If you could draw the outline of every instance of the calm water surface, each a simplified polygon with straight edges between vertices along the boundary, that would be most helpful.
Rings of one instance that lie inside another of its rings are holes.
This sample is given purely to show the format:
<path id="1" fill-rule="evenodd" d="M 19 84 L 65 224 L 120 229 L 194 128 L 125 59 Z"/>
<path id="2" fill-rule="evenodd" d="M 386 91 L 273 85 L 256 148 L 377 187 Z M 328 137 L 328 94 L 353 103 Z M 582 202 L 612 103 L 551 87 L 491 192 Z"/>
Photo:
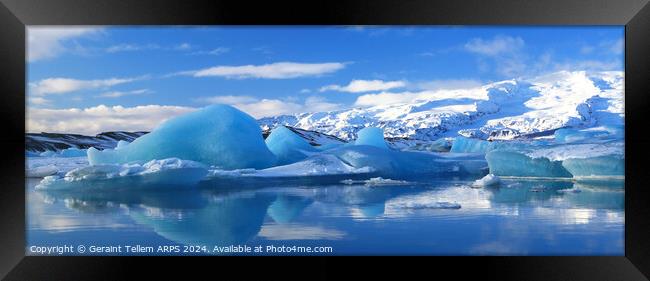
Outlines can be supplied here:
<path id="1" fill-rule="evenodd" d="M 230 245 L 265 246 L 294 246 L 331 247 L 332 251 L 326 255 L 366 255 L 370 254 L 425 255 L 624 255 L 624 190 L 622 181 L 584 183 L 567 181 L 505 179 L 499 187 L 478 189 L 469 187 L 474 178 L 447 180 L 414 180 L 407 184 L 387 185 L 343 184 L 339 182 L 350 177 L 332 177 L 315 180 L 288 179 L 234 180 L 216 179 L 191 187 L 174 188 L 166 187 L 153 190 L 113 189 L 106 191 L 47 192 L 33 190 L 39 179 L 28 179 L 26 183 L 27 203 L 27 227 L 28 255 L 30 246 L 91 245 L 98 246 L 135 245 L 156 247 L 160 245 L 205 246 L 209 251 Z M 110 255 L 156 255 L 161 253 L 122 253 Z M 198 251 L 199 255 L 214 254 Z"/>

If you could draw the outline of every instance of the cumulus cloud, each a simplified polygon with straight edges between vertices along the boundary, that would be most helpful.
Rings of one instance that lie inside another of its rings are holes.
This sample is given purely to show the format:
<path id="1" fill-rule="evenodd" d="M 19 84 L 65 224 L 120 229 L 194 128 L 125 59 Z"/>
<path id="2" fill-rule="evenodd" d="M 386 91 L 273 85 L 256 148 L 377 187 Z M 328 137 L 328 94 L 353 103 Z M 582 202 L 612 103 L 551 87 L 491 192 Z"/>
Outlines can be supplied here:
<path id="1" fill-rule="evenodd" d="M 332 103 L 321 97 L 315 96 L 307 97 L 303 103 L 293 99 L 261 99 L 250 96 L 241 96 L 226 95 L 222 96 L 203 97 L 194 100 L 206 104 L 211 104 L 218 103 L 231 105 L 247 113 L 256 118 L 298 113 L 328 111 L 339 109 L 341 105 L 336 103 Z"/>
<path id="2" fill-rule="evenodd" d="M 523 39 L 519 37 L 501 36 L 496 36 L 492 39 L 475 38 L 466 43 L 464 46 L 467 51 L 483 55 L 490 56 L 495 56 L 500 55 L 506 53 L 517 51 L 523 47 L 525 43 Z"/>
<path id="3" fill-rule="evenodd" d="M 196 77 L 221 77 L 239 79 L 255 78 L 272 79 L 285 79 L 312 76 L 318 76 L 335 72 L 344 68 L 346 64 L 337 62 L 321 63 L 307 63 L 285 62 L 278 62 L 269 64 L 259 65 L 225 66 L 218 66 L 197 70 L 178 73 L 180 75 L 188 75 Z"/>
<path id="4" fill-rule="evenodd" d="M 32 26 L 27 28 L 27 59 L 29 62 L 33 62 L 41 60 L 54 58 L 65 52 L 71 50 L 66 43 L 75 39 L 99 34 L 103 30 L 100 28 L 78 27 L 38 27 Z"/>
<path id="5" fill-rule="evenodd" d="M 35 82 L 29 83 L 30 94 L 40 95 L 53 94 L 61 94 L 83 90 L 106 88 L 117 85 L 131 82 L 148 78 L 147 76 L 139 76 L 141 77 L 123 78 L 113 78 L 89 80 L 83 80 L 68 78 L 48 78 Z"/>
<path id="6" fill-rule="evenodd" d="M 328 91 L 337 91 L 355 93 L 367 92 L 376 91 L 382 91 L 397 88 L 401 88 L 406 86 L 406 83 L 403 81 L 394 81 L 372 80 L 352 80 L 349 84 L 345 86 L 335 85 L 329 85 L 325 86 L 320 89 L 321 92 Z"/>
<path id="7" fill-rule="evenodd" d="M 164 121 L 172 117 L 189 112 L 194 111 L 196 108 L 176 106 L 148 105 L 131 107 L 98 105 L 94 107 L 84 108 L 54 109 L 46 109 L 27 107 L 27 118 L 26 123 L 27 131 L 32 132 L 46 132 L 75 133 L 87 135 L 94 135 L 101 132 L 112 131 L 150 131 Z"/>

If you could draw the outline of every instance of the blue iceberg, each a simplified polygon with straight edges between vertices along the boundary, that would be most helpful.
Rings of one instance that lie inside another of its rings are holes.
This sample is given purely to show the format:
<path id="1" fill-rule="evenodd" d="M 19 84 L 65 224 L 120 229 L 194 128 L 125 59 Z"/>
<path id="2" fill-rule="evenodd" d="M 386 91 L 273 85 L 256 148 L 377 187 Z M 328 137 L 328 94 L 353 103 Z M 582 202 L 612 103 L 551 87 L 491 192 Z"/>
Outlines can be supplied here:
<path id="1" fill-rule="evenodd" d="M 621 155 L 607 155 L 605 156 L 601 156 L 586 158 L 575 158 L 567 159 L 562 162 L 563 167 L 567 169 L 574 177 L 623 177 L 625 174 L 625 158 Z"/>
<path id="2" fill-rule="evenodd" d="M 250 116 L 231 106 L 218 104 L 170 119 L 151 132 L 136 139 L 131 143 L 114 150 L 108 149 L 102 151 L 92 148 L 88 149 L 88 157 L 90 165 L 126 163 L 134 161 L 147 161 L 174 157 L 186 160 L 190 160 L 225 169 L 253 168 L 257 169 L 270 167 L 276 163 L 276 156 L 266 147 L 259 124 Z"/>
<path id="3" fill-rule="evenodd" d="M 278 159 L 277 164 L 279 165 L 283 165 L 297 162 L 306 158 L 312 153 L 319 151 L 312 146 L 304 139 L 297 135 L 289 129 L 284 126 L 277 126 L 266 139 L 266 144 L 268 148 Z"/>
<path id="4" fill-rule="evenodd" d="M 572 174 L 564 168 L 561 161 L 553 161 L 543 157 L 535 158 L 519 152 L 503 150 L 494 150 L 487 153 L 485 157 L 488 163 L 490 173 L 499 176 L 535 177 L 551 177 L 568 178 L 572 177 Z"/>
<path id="5" fill-rule="evenodd" d="M 384 133 L 382 129 L 375 127 L 366 127 L 358 132 L 357 135 L 358 136 L 354 144 L 357 145 L 367 145 L 377 147 L 383 149 L 389 149 L 385 141 L 384 137 Z"/>

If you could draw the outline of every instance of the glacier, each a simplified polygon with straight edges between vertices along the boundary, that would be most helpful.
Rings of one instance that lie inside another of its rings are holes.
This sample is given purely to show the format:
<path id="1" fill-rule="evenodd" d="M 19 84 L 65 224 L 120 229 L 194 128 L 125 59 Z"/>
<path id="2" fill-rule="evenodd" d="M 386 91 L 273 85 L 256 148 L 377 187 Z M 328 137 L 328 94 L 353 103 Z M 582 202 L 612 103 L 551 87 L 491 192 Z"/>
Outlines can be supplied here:
<path id="1" fill-rule="evenodd" d="M 147 161 L 174 157 L 186 160 L 194 161 L 224 169 L 258 168 L 265 168 L 273 166 L 278 158 L 269 150 L 262 137 L 261 129 L 253 118 L 232 106 L 217 104 L 167 120 L 151 132 L 136 139 L 129 144 L 118 149 L 110 149 L 100 150 L 93 148 L 88 149 L 88 158 L 91 165 L 104 164 L 117 164 L 135 161 Z"/>

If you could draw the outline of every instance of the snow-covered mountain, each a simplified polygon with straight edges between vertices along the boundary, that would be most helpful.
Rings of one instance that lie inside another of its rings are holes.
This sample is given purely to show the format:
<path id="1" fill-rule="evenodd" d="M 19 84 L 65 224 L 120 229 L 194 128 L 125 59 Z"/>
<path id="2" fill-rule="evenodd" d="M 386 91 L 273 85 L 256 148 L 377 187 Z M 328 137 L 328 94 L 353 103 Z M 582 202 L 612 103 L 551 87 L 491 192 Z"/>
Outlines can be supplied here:
<path id="1" fill-rule="evenodd" d="M 104 132 L 94 136 L 88 136 L 76 134 L 46 133 L 26 133 L 26 150 L 31 152 L 60 151 L 69 148 L 73 148 L 84 149 L 94 147 L 101 150 L 109 148 L 115 148 L 119 140 L 130 142 L 139 137 L 149 132 L 130 132 L 118 131 L 116 132 Z M 288 128 L 314 146 L 318 146 L 330 144 L 338 144 L 345 143 L 345 141 L 337 137 L 318 132 L 289 127 Z M 262 132 L 264 139 L 271 133 L 268 129 Z"/>
<path id="2" fill-rule="evenodd" d="M 604 125 L 622 126 L 624 118 L 623 72 L 608 72 L 563 71 L 532 78 L 501 81 L 474 88 L 400 93 L 380 93 L 375 96 L 381 98 L 398 96 L 402 102 L 366 107 L 360 107 L 327 112 L 304 113 L 263 118 L 258 120 L 263 129 L 271 129 L 278 125 L 285 125 L 306 130 L 321 132 L 349 141 L 356 138 L 356 133 L 363 128 L 373 126 L 383 128 L 387 139 L 401 140 L 414 143 L 433 140 L 444 137 L 464 136 L 485 139 L 510 139 L 551 134 L 557 129 L 567 127 L 592 127 Z"/>
<path id="3" fill-rule="evenodd" d="M 120 140 L 131 142 L 136 138 L 147 133 L 148 132 L 125 132 L 120 131 L 116 132 L 104 132 L 94 136 L 88 136 L 76 134 L 46 133 L 26 133 L 25 140 L 26 151 L 36 152 L 53 151 L 57 151 L 69 148 L 73 148 L 84 149 L 92 147 L 99 149 L 114 148 Z"/>

